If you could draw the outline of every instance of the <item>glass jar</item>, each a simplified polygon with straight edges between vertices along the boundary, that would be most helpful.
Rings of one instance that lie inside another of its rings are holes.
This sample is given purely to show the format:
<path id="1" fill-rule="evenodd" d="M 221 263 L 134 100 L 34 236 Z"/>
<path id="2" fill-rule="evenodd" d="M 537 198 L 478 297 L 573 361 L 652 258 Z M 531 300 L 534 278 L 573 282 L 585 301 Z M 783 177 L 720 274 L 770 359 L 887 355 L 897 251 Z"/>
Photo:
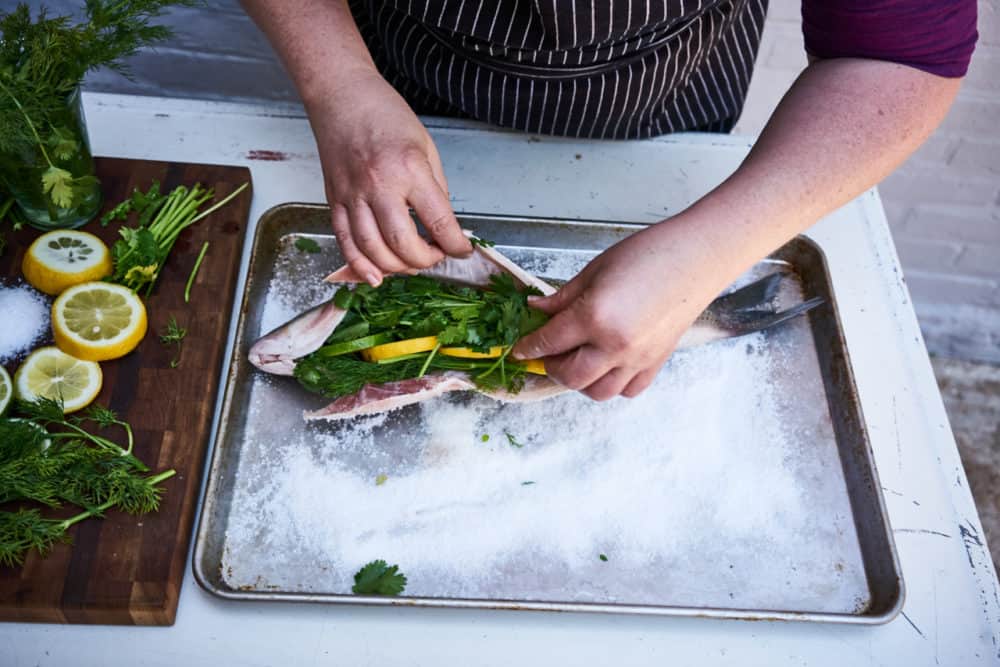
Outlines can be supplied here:
<path id="1" fill-rule="evenodd" d="M 29 224 L 43 230 L 80 227 L 95 217 L 101 206 L 100 184 L 95 175 L 95 165 L 90 150 L 79 85 L 66 99 L 66 104 L 49 117 L 47 127 L 35 127 L 38 141 L 15 153 L 0 153 L 0 185 L 12 196 Z"/>

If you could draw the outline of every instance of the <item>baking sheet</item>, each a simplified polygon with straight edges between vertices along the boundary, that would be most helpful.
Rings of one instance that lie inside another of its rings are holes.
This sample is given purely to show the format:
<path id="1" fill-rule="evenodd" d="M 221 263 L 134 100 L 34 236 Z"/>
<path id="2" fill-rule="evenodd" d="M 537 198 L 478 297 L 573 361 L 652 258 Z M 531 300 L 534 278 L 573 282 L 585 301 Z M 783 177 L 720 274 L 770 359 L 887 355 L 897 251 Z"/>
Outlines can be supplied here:
<path id="1" fill-rule="evenodd" d="M 902 605 L 902 584 L 821 252 L 800 238 L 741 278 L 742 283 L 777 270 L 793 271 L 801 290 L 830 297 L 832 304 L 774 330 L 676 353 L 649 391 L 638 398 L 597 404 L 574 394 L 531 405 L 506 405 L 465 393 L 346 423 L 304 423 L 300 414 L 325 402 L 301 389 L 293 379 L 262 375 L 246 363 L 246 350 L 259 336 L 333 294 L 320 278 L 340 263 L 324 206 L 286 205 L 268 211 L 258 226 L 210 479 L 198 530 L 194 565 L 196 578 L 208 591 L 229 598 L 690 615 L 742 618 L 777 618 L 872 623 L 890 620 Z M 463 215 L 462 222 L 530 271 L 552 279 L 568 280 L 599 251 L 636 230 L 638 225 Z M 351 596 L 353 572 L 375 557 L 398 563 L 409 579 L 404 598 Z M 304 254 L 293 243 L 300 234 L 317 239 L 324 252 Z"/>

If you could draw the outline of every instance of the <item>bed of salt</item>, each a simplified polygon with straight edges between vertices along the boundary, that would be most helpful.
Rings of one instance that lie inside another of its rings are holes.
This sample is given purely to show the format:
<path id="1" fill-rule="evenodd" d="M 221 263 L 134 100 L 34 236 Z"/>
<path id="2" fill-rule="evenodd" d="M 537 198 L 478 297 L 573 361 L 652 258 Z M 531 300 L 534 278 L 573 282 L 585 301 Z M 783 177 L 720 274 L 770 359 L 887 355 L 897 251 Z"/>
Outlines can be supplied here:
<path id="1" fill-rule="evenodd" d="M 5 285 L 0 282 L 0 311 L 3 321 L 0 331 L 0 363 L 5 363 L 18 357 L 29 350 L 47 334 L 49 326 L 49 305 L 46 297 L 27 285 Z"/>
<path id="2" fill-rule="evenodd" d="M 356 570 L 378 557 L 398 566 L 408 577 L 406 596 L 565 601 L 851 612 L 865 604 L 868 591 L 822 387 L 809 389 L 809 366 L 793 354 L 807 327 L 801 321 L 777 330 L 676 353 L 650 389 L 637 399 L 595 403 L 575 394 L 529 405 L 503 404 L 469 393 L 455 394 L 391 413 L 340 423 L 304 423 L 300 411 L 322 404 L 289 379 L 254 374 L 226 529 L 221 572 L 233 589 L 311 593 L 349 593 Z M 331 268 L 323 255 L 301 255 L 286 238 L 263 307 L 260 330 L 267 331 L 331 294 L 317 280 Z M 583 267 L 586 253 L 508 252 L 515 260 L 541 275 L 565 280 Z"/>

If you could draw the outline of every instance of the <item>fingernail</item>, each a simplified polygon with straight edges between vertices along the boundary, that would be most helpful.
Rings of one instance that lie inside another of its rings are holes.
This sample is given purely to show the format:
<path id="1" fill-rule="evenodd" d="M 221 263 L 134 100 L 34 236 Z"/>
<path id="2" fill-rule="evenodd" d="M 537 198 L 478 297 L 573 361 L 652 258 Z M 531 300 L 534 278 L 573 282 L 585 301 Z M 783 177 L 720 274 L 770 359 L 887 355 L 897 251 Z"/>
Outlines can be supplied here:
<path id="1" fill-rule="evenodd" d="M 373 273 L 368 273 L 366 276 L 366 281 L 373 287 L 378 287 L 381 282 L 381 278 L 377 274 Z"/>
<path id="2" fill-rule="evenodd" d="M 546 297 L 535 295 L 530 295 L 526 298 L 529 304 L 534 303 L 536 303 L 541 300 L 545 298 Z"/>
<path id="3" fill-rule="evenodd" d="M 513 350 L 510 355 L 516 360 L 523 360 L 528 359 L 533 357 L 517 350 Z"/>

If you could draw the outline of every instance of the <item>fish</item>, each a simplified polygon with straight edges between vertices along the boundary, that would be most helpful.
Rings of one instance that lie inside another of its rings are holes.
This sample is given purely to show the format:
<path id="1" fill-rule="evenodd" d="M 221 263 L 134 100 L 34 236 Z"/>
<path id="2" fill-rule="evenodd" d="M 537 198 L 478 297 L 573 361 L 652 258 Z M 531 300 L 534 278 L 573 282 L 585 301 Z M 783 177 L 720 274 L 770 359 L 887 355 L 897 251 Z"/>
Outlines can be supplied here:
<path id="1" fill-rule="evenodd" d="M 489 390 L 478 387 L 465 373 L 445 371 L 378 385 L 366 385 L 356 394 L 340 397 L 322 409 L 303 412 L 306 420 L 324 419 L 335 420 L 390 411 L 456 391 L 477 391 L 502 402 L 530 402 L 551 398 L 569 390 L 546 376 L 528 374 L 522 388 L 516 393 L 502 388 Z M 787 309 L 779 309 L 777 299 L 782 283 L 790 277 L 780 270 L 747 285 L 724 294 L 713 301 L 682 336 L 676 347 L 681 349 L 762 330 L 799 316 L 823 303 L 822 297 L 811 298 Z M 252 365 L 266 373 L 287 376 L 293 375 L 297 360 L 319 350 L 344 318 L 346 311 L 337 307 L 332 299 L 314 307 L 260 338 L 248 350 L 248 359 Z M 463 258 L 448 256 L 433 266 L 414 273 L 447 282 L 479 287 L 488 286 L 492 275 L 507 272 L 521 288 L 534 288 L 544 295 L 553 295 L 557 290 L 555 283 L 529 273 L 494 248 L 477 244 L 472 254 Z M 337 284 L 356 284 L 364 281 L 347 265 L 331 273 L 325 280 Z"/>

